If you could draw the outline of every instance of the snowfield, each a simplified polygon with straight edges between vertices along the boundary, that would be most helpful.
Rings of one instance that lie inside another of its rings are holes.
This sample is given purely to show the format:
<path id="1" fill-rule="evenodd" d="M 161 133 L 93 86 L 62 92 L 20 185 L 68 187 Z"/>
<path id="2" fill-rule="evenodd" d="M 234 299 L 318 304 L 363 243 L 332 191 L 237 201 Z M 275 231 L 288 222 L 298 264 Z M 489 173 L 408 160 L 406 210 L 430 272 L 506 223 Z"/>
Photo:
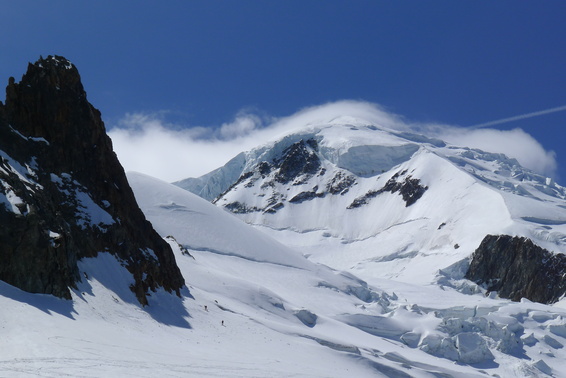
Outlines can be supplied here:
<path id="1" fill-rule="evenodd" d="M 1 377 L 97 377 L 102 376 L 159 377 L 372 377 L 379 376 L 396 377 L 565 376 L 566 302 L 560 302 L 551 306 L 527 302 L 515 303 L 485 295 L 480 289 L 457 279 L 459 264 L 436 274 L 442 285 L 424 279 L 424 273 L 398 274 L 403 280 L 383 276 L 364 281 L 348 272 L 332 269 L 306 259 L 295 232 L 281 232 L 280 240 L 288 239 L 291 248 L 244 223 L 233 215 L 178 187 L 141 174 L 131 173 L 128 177 L 141 208 L 157 230 L 171 245 L 188 286 L 180 298 L 165 292 L 152 293 L 147 307 L 141 308 L 128 286 L 133 278 L 113 256 L 103 253 L 79 263 L 83 279 L 69 302 L 51 296 L 26 293 L 0 282 L 0 323 L 2 328 L 0 370 Z M 440 254 L 422 260 L 423 271 L 430 272 L 434 265 L 445 267 L 456 258 Z M 470 196 L 482 196 L 481 186 L 469 181 L 459 184 L 479 186 Z M 327 245 L 320 244 L 320 257 Z M 501 195 L 493 203 L 504 203 Z M 510 219 L 511 215 L 504 213 L 502 219 Z M 317 252 L 311 244 L 308 253 Z M 436 158 L 432 155 L 423 154 L 423 158 Z M 457 236 L 460 243 L 465 244 L 463 237 Z"/>

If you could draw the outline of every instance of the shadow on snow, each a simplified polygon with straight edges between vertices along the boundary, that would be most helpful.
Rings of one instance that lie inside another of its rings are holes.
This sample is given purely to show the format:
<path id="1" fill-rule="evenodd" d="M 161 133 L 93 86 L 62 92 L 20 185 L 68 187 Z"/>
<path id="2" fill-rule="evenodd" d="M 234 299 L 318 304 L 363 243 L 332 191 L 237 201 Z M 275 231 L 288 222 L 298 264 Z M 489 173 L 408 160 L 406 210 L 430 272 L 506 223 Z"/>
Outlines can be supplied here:
<path id="1" fill-rule="evenodd" d="M 156 321 L 165 325 L 186 328 L 191 328 L 190 324 L 187 319 L 191 317 L 184 302 L 189 299 L 194 299 L 186 286 L 181 289 L 181 297 L 161 289 L 148 293 L 149 306 L 142 306 L 130 288 L 134 281 L 132 275 L 117 261 L 115 257 L 107 253 L 101 253 L 95 258 L 89 258 L 81 259 L 78 263 L 81 274 L 81 281 L 77 283 L 77 289 L 72 289 L 74 300 L 68 300 L 45 294 L 28 293 L 0 280 L 0 296 L 31 306 L 49 315 L 58 314 L 74 320 L 78 314 L 75 308 L 76 303 L 81 300 L 87 303 L 94 302 L 96 296 L 96 305 L 119 306 L 124 303 L 138 307 Z"/>

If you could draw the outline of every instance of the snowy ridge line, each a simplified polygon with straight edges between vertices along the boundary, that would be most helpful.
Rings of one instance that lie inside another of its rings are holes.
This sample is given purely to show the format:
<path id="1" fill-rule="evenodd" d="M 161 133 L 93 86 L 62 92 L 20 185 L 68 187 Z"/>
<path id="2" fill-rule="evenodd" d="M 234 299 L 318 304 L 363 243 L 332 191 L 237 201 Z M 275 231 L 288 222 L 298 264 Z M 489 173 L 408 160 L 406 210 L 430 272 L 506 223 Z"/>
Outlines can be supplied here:
<path id="1" fill-rule="evenodd" d="M 226 252 L 217 249 L 202 247 L 193 247 L 189 245 L 183 244 L 184 245 L 179 244 L 188 250 L 196 252 L 205 252 L 212 253 L 224 256 L 238 258 L 258 263 L 278 265 L 289 268 L 298 269 L 304 270 L 304 268 L 299 267 L 282 263 L 245 256 L 236 253 Z"/>
<path id="2" fill-rule="evenodd" d="M 245 222 L 248 224 L 252 226 L 260 228 L 260 227 L 265 228 L 267 228 L 274 231 L 290 231 L 303 234 L 322 231 L 327 231 L 327 229 L 323 228 L 301 229 L 290 227 L 276 228 L 276 227 L 272 225 L 262 224 L 251 223 Z"/>
<path id="3" fill-rule="evenodd" d="M 372 235 L 369 235 L 363 238 L 353 239 L 346 239 L 342 238 L 341 241 L 344 244 L 348 244 L 358 242 L 362 242 L 368 240 L 370 240 L 375 237 L 382 233 L 390 230 L 396 227 L 403 226 L 411 223 L 420 221 L 425 220 L 430 220 L 430 218 L 425 217 L 421 217 L 419 218 L 411 219 L 391 225 L 384 229 L 379 231 Z"/>

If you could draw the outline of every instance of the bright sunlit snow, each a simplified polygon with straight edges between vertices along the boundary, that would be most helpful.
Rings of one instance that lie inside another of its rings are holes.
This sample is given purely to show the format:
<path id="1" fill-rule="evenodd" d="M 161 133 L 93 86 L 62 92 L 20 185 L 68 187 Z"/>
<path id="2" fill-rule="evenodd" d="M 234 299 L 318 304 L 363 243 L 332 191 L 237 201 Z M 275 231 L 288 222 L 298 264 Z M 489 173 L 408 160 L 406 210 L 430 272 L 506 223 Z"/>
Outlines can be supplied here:
<path id="1" fill-rule="evenodd" d="M 7 376 L 36 376 L 225 377 L 261 377 L 486 376 L 564 376 L 563 366 L 566 356 L 566 303 L 551 305 L 503 300 L 462 278 L 467 258 L 486 233 L 530 234 L 538 244 L 560 251 L 564 248 L 565 223 L 559 206 L 565 191 L 550 180 L 520 168 L 504 157 L 405 135 L 401 136 L 371 127 L 336 125 L 320 129 L 315 127 L 287 137 L 286 142 L 253 150 L 229 166 L 240 173 L 259 159 L 270 159 L 285 149 L 285 143 L 298 141 L 306 135 L 317 138 L 327 176 L 302 177 L 292 185 L 262 186 L 262 179 L 233 186 L 222 198 L 237 199 L 263 207 L 267 189 L 291 198 L 316 184 L 326 189 L 330 178 L 354 174 L 356 182 L 343 194 L 315 197 L 306 202 L 287 203 L 273 213 L 252 212 L 236 216 L 183 189 L 142 174 L 130 173 L 128 177 L 141 208 L 159 233 L 170 243 L 187 284 L 181 298 L 161 290 L 150 294 L 149 306 L 142 308 L 129 288 L 134 278 L 114 257 L 105 253 L 78 262 L 82 278 L 70 301 L 43 295 L 26 293 L 0 282 L 0 297 L 2 333 L 0 371 Z M 398 172 L 418 178 L 428 188 L 417 202 L 407 207 L 399 194 L 387 192 L 367 199 L 363 206 L 347 209 L 354 200 L 386 184 Z M 218 170 L 217 190 L 223 179 L 235 173 Z"/>

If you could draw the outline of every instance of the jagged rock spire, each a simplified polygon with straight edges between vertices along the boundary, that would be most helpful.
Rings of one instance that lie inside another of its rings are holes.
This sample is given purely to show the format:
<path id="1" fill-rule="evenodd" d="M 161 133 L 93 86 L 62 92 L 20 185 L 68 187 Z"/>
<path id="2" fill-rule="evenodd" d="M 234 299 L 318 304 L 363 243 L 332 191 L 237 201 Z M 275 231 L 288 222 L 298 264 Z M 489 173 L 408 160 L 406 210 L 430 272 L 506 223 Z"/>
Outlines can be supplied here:
<path id="1" fill-rule="evenodd" d="M 49 56 L 30 65 L 19 83 L 10 77 L 4 106 L 0 104 L 0 156 L 0 196 L 17 200 L 4 202 L 0 207 L 0 279 L 28 291 L 52 294 L 70 299 L 69 288 L 80 279 L 76 261 L 84 257 L 93 257 L 104 251 L 114 254 L 134 276 L 133 290 L 142 304 L 147 304 L 146 292 L 159 287 L 178 293 L 184 282 L 169 245 L 156 233 L 139 208 L 107 134 L 99 112 L 88 101 L 77 68 L 62 56 Z M 18 203 L 9 209 L 8 203 Z"/>

